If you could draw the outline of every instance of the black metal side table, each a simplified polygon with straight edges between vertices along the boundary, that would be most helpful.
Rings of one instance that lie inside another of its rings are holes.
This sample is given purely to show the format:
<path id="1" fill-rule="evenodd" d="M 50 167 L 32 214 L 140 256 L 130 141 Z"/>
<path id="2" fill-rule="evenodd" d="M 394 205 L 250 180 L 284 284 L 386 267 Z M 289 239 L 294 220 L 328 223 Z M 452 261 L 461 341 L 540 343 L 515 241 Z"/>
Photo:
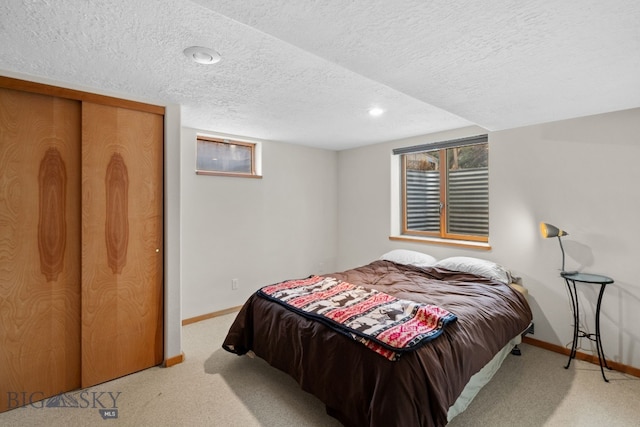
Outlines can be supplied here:
<path id="1" fill-rule="evenodd" d="M 595 342 L 602 375 L 605 382 L 609 382 L 604 373 L 604 367 L 610 370 L 606 360 L 602 346 L 600 332 L 600 313 L 601 303 L 606 285 L 613 283 L 613 279 L 607 276 L 575 272 L 562 272 L 561 275 L 564 279 L 569 290 L 573 311 L 574 319 L 574 323 L 573 340 L 569 360 L 564 369 L 569 369 L 571 360 L 575 358 L 578 338 L 586 338 Z M 578 297 L 576 287 L 576 282 L 595 284 L 600 284 L 600 289 L 596 307 L 595 320 L 595 324 L 596 330 L 595 334 L 582 331 L 579 326 L 579 308 Z"/>

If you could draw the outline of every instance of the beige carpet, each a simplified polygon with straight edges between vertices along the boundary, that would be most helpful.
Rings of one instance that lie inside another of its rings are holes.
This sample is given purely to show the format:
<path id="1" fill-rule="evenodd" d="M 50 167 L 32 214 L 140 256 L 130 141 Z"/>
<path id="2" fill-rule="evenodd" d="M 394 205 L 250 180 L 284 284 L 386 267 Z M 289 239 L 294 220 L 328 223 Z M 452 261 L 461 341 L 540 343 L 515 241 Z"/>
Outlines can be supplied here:
<path id="1" fill-rule="evenodd" d="M 220 344 L 236 314 L 232 314 L 183 327 L 183 345 L 186 358 L 185 362 L 170 368 L 153 368 L 84 390 L 66 394 L 79 403 L 80 408 L 48 408 L 39 403 L 0 414 L 0 426 L 259 426 L 340 426 L 337 421 L 326 415 L 323 404 L 309 394 L 302 391 L 292 379 L 269 366 L 261 360 L 235 356 L 222 350 Z M 452 421 L 449 426 L 640 426 L 640 379 L 615 372 L 608 372 L 609 384 L 602 381 L 598 366 L 579 361 L 573 362 L 569 370 L 563 369 L 567 357 L 523 344 L 521 357 L 509 356 L 492 381 L 480 393 L 467 410 Z M 103 419 L 100 409 L 111 411 L 117 408 L 117 418 Z"/>

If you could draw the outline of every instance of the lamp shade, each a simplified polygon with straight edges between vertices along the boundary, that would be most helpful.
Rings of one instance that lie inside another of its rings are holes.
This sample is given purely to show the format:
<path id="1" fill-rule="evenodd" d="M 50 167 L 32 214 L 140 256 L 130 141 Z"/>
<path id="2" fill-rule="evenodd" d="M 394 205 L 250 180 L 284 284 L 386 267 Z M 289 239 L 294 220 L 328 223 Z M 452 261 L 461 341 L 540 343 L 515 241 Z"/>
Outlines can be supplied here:
<path id="1" fill-rule="evenodd" d="M 542 235 L 544 238 L 557 237 L 568 235 L 568 233 L 562 230 L 561 230 L 554 226 L 546 223 L 541 222 L 540 225 L 540 231 Z"/>

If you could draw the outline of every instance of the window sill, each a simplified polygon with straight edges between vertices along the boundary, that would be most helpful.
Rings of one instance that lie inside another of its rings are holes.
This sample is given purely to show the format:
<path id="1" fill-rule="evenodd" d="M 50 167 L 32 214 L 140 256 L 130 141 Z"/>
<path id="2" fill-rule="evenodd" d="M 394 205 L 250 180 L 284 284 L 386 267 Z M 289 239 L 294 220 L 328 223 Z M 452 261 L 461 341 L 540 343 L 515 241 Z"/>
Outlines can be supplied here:
<path id="1" fill-rule="evenodd" d="M 452 246 L 470 248 L 468 249 L 486 250 L 490 250 L 492 249 L 489 243 L 447 239 L 427 237 L 422 237 L 401 235 L 399 236 L 389 236 L 389 240 L 398 241 L 403 241 L 416 243 L 433 244 Z"/>
<path id="2" fill-rule="evenodd" d="M 210 171 L 196 170 L 196 174 L 198 175 L 219 176 L 234 177 L 243 178 L 247 178 L 262 179 L 262 175 L 250 174 L 239 173 L 221 172 Z"/>

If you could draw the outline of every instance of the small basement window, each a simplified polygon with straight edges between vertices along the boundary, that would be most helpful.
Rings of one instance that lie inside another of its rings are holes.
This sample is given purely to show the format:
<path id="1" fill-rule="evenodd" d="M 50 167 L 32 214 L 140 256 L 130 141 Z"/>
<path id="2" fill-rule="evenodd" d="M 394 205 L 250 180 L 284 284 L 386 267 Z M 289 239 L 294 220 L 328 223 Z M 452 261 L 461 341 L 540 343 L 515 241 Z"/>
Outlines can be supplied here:
<path id="1" fill-rule="evenodd" d="M 196 173 L 204 175 L 215 175 L 260 178 L 262 177 L 256 173 L 256 143 L 234 141 L 226 139 L 198 136 L 197 141 Z"/>

